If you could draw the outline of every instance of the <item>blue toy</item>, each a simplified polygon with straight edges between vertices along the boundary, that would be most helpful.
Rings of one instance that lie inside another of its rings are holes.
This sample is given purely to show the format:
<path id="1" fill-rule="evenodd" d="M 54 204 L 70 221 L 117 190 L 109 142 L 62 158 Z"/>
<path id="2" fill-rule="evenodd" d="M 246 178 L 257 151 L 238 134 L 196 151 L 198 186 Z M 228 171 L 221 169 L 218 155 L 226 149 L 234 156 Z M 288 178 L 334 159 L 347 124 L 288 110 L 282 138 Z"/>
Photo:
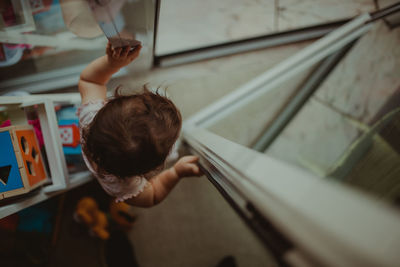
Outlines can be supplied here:
<path id="1" fill-rule="evenodd" d="M 0 199 L 21 194 L 42 185 L 47 182 L 47 174 L 45 170 L 43 159 L 41 154 L 35 132 L 31 125 L 19 125 L 0 128 Z"/>
<path id="2" fill-rule="evenodd" d="M 18 162 L 15 154 L 10 132 L 6 131 L 4 132 L 0 132 L 0 148 L 1 146 L 0 155 L 0 199 L 10 196 L 12 196 L 27 192 L 27 190 L 24 185 L 24 180 L 26 177 L 21 176 L 20 167 L 22 167 L 22 162 L 20 165 Z"/>

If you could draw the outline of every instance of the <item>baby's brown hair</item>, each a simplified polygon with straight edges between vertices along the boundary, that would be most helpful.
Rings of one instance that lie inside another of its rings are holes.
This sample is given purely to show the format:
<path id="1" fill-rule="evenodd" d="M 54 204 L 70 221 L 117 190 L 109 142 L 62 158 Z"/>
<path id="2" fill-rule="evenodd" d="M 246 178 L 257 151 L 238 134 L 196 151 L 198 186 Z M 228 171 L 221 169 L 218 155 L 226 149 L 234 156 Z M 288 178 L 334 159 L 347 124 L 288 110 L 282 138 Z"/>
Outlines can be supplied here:
<path id="1" fill-rule="evenodd" d="M 83 140 L 82 149 L 88 159 L 92 162 L 96 164 L 96 170 L 100 175 L 111 174 L 121 178 L 145 174 L 155 169 L 163 164 L 167 156 L 171 150 L 179 135 L 182 124 L 181 114 L 172 101 L 156 92 L 155 94 L 144 87 L 143 92 L 131 95 L 121 95 L 118 87 L 114 97 L 102 107 L 87 128 L 83 130 L 82 136 Z"/>

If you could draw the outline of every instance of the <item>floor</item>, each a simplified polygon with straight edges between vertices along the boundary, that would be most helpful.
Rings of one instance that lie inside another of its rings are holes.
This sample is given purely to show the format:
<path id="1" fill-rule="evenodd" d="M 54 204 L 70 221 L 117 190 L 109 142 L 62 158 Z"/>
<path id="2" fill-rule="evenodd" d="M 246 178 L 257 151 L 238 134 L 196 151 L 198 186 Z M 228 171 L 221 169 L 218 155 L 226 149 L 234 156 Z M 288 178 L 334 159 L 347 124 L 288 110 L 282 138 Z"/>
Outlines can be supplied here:
<path id="1" fill-rule="evenodd" d="M 385 23 L 377 22 L 370 31 L 359 40 L 328 77 L 302 109 L 267 150 L 267 154 L 303 168 L 321 177 L 329 177 L 350 184 L 355 188 L 370 192 L 376 197 L 391 203 L 396 203 L 400 197 L 399 181 L 400 175 L 400 156 L 397 143 L 385 136 L 399 134 L 399 130 L 395 126 L 400 116 L 400 80 L 399 72 L 400 40 L 400 28 L 389 29 Z M 382 131 L 385 127 L 391 130 Z"/>
<path id="2" fill-rule="evenodd" d="M 212 185 L 206 178 L 189 178 L 180 182 L 171 195 L 160 205 L 148 210 L 136 208 L 139 218 L 129 236 L 136 248 L 137 259 L 141 266 L 181 266 L 215 266 L 225 257 L 230 255 L 234 257 L 238 266 L 276 266 L 269 253 Z"/>
<path id="3" fill-rule="evenodd" d="M 380 111 L 385 108 L 387 102 L 400 91 L 400 78 L 397 71 L 400 66 L 398 61 L 400 37 L 400 28 L 391 30 L 382 22 L 374 25 L 370 32 L 360 39 L 324 82 L 302 111 L 295 118 L 269 150 L 269 154 L 288 161 L 297 165 L 302 165 L 298 159 L 309 160 L 311 165 L 319 166 L 322 172 L 327 172 L 344 151 L 360 135 L 360 127 L 354 122 L 371 127 L 381 116 Z M 315 123 L 308 129 L 309 124 L 305 123 L 311 119 Z M 323 147 L 312 146 L 316 143 L 327 144 Z M 293 152 L 289 156 L 285 149 L 289 149 Z M 368 51 L 375 51 L 367 57 Z M 303 138 L 304 134 L 308 137 Z"/>
<path id="4" fill-rule="evenodd" d="M 160 55 L 190 49 L 252 37 L 305 27 L 349 18 L 365 12 L 370 12 L 376 10 L 375 0 L 358 0 L 354 1 L 340 0 L 250 0 L 243 1 L 239 0 L 222 0 L 218 1 L 208 0 L 199 1 L 193 0 L 186 1 L 172 0 L 161 1 L 161 9 L 156 50 L 156 54 Z M 383 7 L 388 4 L 383 1 L 379 1 Z"/>

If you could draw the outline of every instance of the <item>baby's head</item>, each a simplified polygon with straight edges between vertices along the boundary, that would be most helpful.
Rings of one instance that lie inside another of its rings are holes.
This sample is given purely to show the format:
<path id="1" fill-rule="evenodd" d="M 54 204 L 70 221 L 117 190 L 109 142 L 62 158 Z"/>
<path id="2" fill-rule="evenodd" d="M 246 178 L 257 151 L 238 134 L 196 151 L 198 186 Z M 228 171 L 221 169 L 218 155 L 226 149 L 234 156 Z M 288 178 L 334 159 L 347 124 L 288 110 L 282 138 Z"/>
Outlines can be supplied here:
<path id="1" fill-rule="evenodd" d="M 137 175 L 143 175 L 163 165 L 166 158 L 171 150 L 179 135 L 182 123 L 180 112 L 173 103 L 169 99 L 158 94 L 149 91 L 145 88 L 142 93 L 126 96 L 120 95 L 117 90 L 114 98 L 107 102 L 105 106 L 98 112 L 89 127 L 83 130 L 83 150 L 88 159 L 97 166 L 96 170 L 100 175 L 111 174 L 121 178 Z"/>

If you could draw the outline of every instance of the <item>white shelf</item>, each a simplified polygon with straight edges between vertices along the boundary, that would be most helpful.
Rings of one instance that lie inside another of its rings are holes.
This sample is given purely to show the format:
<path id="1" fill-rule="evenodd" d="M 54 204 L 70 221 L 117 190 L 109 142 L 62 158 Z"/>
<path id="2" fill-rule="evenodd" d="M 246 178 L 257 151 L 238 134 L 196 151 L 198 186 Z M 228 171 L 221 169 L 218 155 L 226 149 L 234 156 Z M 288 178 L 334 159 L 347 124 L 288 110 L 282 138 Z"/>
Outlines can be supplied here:
<path id="1" fill-rule="evenodd" d="M 0 206 L 0 219 L 5 217 L 36 204 L 40 202 L 44 201 L 52 197 L 65 192 L 69 190 L 79 186 L 91 180 L 93 175 L 88 171 L 84 171 L 74 174 L 70 175 L 69 179 L 69 183 L 68 187 L 64 189 L 59 191 L 46 193 L 45 191 L 45 187 L 42 187 L 39 192 L 38 191 L 35 195 L 29 194 L 25 197 L 20 199 L 8 205 Z"/>
<path id="2" fill-rule="evenodd" d="M 68 173 L 58 129 L 58 125 L 54 108 L 54 102 L 58 102 L 74 103 L 80 101 L 80 97 L 79 93 L 73 93 L 69 94 L 52 94 L 42 95 L 16 96 L 0 97 L 0 104 L 9 111 L 10 120 L 13 124 L 26 124 L 26 114 L 21 108 L 28 106 L 36 106 L 40 121 L 44 139 L 46 152 L 48 156 L 49 171 L 49 179 L 52 184 L 45 186 L 12 200 L 3 199 L 0 203 L 0 219 L 43 201 L 81 185 L 92 179 L 92 174 L 88 171 L 84 171 L 73 174 Z"/>

